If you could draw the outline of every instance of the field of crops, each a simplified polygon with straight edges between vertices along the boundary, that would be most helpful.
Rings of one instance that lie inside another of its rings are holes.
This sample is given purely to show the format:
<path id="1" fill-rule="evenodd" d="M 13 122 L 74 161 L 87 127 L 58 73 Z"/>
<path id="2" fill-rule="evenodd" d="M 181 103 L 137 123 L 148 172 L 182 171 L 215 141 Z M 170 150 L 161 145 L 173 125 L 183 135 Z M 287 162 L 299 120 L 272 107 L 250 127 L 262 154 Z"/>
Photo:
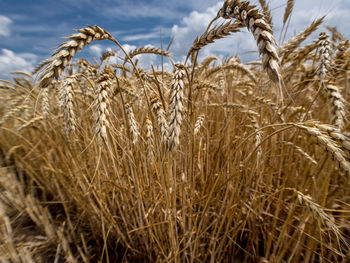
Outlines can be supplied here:
<path id="1" fill-rule="evenodd" d="M 195 39 L 186 59 L 181 63 L 172 63 L 171 42 L 167 49 L 141 47 L 126 53 L 119 42 L 108 31 L 97 26 L 88 26 L 67 37 L 50 58 L 42 62 L 33 73 L 17 72 L 13 80 L 0 80 L 0 262 L 261 262 L 350 262 L 350 148 L 349 97 L 350 43 L 334 28 L 324 26 L 322 17 L 277 47 L 270 13 L 265 1 L 259 1 L 262 8 L 253 6 L 247 1 L 227 0 L 205 33 Z M 234 36 L 237 31 L 248 31 L 254 36 L 261 59 L 244 64 L 237 55 L 221 59 L 212 55 L 199 62 L 197 58 L 201 48 L 229 35 Z M 94 63 L 83 58 L 75 59 L 74 55 L 92 42 L 102 40 L 116 43 L 115 49 L 124 52 L 119 64 L 110 64 L 110 58 L 116 55 L 116 51 L 107 51 Z M 167 71 L 155 66 L 144 70 L 137 64 L 139 54 L 155 54 L 173 64 L 173 70 Z M 294 1 L 288 1 L 283 23 L 288 21 Z M 310 40 L 312 32 L 319 32 L 318 38 Z M 218 18 L 226 19 L 225 23 L 217 23 Z"/>

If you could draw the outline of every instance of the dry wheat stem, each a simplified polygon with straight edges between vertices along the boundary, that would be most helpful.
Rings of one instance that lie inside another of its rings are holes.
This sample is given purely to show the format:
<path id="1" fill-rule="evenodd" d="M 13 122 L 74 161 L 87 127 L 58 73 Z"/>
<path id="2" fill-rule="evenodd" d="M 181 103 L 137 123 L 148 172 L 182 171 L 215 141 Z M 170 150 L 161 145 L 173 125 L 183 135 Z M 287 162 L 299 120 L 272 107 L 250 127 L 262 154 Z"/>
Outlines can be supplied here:
<path id="1" fill-rule="evenodd" d="M 17 130 L 20 131 L 28 127 L 35 125 L 35 123 L 36 123 L 44 119 L 44 117 L 42 116 L 38 116 L 34 118 L 27 122 L 21 126 L 19 126 Z"/>
<path id="2" fill-rule="evenodd" d="M 255 112 L 249 111 L 248 115 L 251 122 L 255 130 L 254 143 L 256 148 L 257 162 L 258 164 L 261 159 L 262 155 L 261 143 L 262 141 L 262 130 L 261 130 L 256 117 L 257 114 Z"/>

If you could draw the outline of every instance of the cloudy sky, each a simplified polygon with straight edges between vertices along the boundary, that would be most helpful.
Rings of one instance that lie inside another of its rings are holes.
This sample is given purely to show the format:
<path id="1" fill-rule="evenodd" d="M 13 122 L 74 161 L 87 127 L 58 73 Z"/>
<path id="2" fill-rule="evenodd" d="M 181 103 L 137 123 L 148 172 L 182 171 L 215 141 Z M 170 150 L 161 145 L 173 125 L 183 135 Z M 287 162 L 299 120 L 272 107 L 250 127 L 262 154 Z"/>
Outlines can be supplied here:
<path id="1" fill-rule="evenodd" d="M 160 48 L 162 39 L 165 47 L 173 36 L 174 41 L 170 51 L 174 54 L 174 61 L 182 61 L 196 36 L 201 34 L 222 5 L 223 1 L 211 0 L 83 0 L 0 0 L 0 78 L 9 78 L 12 71 L 20 70 L 29 71 L 42 60 L 49 57 L 55 48 L 63 41 L 63 37 L 72 34 L 74 30 L 90 25 L 98 25 L 108 31 L 129 50 L 141 46 L 148 45 Z M 297 0 L 291 19 L 287 37 L 294 35 L 305 28 L 314 20 L 326 14 L 326 25 L 335 26 L 348 39 L 350 35 L 350 0 Z M 224 55 L 238 54 L 246 61 L 258 58 L 255 41 L 249 32 L 244 29 L 242 33 L 237 33 L 224 40 L 220 40 L 201 51 L 201 57 L 211 54 Z M 279 40 L 284 10 L 287 0 L 269 0 L 272 13 L 276 39 Z M 107 41 L 93 42 L 89 47 L 85 48 L 81 56 L 92 59 L 97 58 L 104 50 L 109 49 L 117 50 L 117 47 Z M 157 63 L 154 56 L 142 57 L 143 63 Z M 251 4 L 257 4 L 258 0 L 252 0 Z"/>

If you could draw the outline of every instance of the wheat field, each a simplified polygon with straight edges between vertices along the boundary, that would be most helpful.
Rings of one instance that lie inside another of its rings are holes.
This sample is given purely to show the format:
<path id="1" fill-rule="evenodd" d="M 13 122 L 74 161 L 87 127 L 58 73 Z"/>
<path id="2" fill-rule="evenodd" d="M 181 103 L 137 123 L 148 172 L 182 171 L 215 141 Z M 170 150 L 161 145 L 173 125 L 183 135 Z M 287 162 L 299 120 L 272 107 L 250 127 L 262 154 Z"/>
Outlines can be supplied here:
<path id="1" fill-rule="evenodd" d="M 54 53 L 31 73 L 15 72 L 13 80 L 0 80 L 0 262 L 37 262 L 310 262 L 350 262 L 350 148 L 349 98 L 350 43 L 337 30 L 324 24 L 322 16 L 302 31 L 278 46 L 275 40 L 271 15 L 267 2 L 260 0 L 260 7 L 252 6 L 249 1 L 227 0 L 203 34 L 195 39 L 184 62 L 174 63 L 169 49 L 140 47 L 127 53 L 117 39 L 106 30 L 97 26 L 88 26 L 67 37 Z M 239 31 L 247 31 L 253 34 L 261 59 L 244 64 L 236 54 L 223 59 L 212 55 L 199 62 L 198 56 L 202 48 Z M 76 54 L 92 42 L 101 40 L 116 43 L 116 51 L 106 51 L 95 64 L 83 58 L 75 59 Z M 154 54 L 172 63 L 174 70 L 166 71 L 154 66 L 144 70 L 138 64 L 139 54 Z M 294 1 L 288 1 L 283 20 L 286 24 L 292 12 Z M 124 52 L 118 65 L 108 61 L 117 54 L 117 50 Z M 313 32 L 318 32 L 318 38 L 309 40 Z"/>

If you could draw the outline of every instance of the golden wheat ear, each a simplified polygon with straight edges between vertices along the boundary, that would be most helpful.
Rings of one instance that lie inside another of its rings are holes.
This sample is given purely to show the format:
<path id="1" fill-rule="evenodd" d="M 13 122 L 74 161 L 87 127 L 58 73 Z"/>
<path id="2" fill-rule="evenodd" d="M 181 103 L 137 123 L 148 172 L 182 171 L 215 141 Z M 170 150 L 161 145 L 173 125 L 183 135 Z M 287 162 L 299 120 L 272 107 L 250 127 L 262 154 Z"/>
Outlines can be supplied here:
<path id="1" fill-rule="evenodd" d="M 280 82 L 281 78 L 279 62 L 279 57 L 275 47 L 276 42 L 272 34 L 273 32 L 270 26 L 266 21 L 263 14 L 260 13 L 256 7 L 251 5 L 248 1 L 232 0 L 227 0 L 219 11 L 217 16 L 227 19 L 235 18 L 246 26 L 252 33 L 257 43 L 260 55 L 262 56 L 263 67 L 267 72 L 271 80 L 272 80 L 276 83 Z"/>
<path id="2" fill-rule="evenodd" d="M 47 87 L 51 83 L 53 79 L 58 79 L 66 67 L 73 58 L 75 54 L 83 49 L 83 47 L 87 46 L 93 41 L 110 39 L 111 40 L 113 39 L 110 34 L 105 30 L 97 26 L 88 26 L 88 27 L 77 30 L 79 32 L 66 37 L 68 40 L 62 43 L 49 59 L 41 63 L 35 68 L 34 72 L 42 72 L 40 76 L 39 82 L 41 87 Z"/>

